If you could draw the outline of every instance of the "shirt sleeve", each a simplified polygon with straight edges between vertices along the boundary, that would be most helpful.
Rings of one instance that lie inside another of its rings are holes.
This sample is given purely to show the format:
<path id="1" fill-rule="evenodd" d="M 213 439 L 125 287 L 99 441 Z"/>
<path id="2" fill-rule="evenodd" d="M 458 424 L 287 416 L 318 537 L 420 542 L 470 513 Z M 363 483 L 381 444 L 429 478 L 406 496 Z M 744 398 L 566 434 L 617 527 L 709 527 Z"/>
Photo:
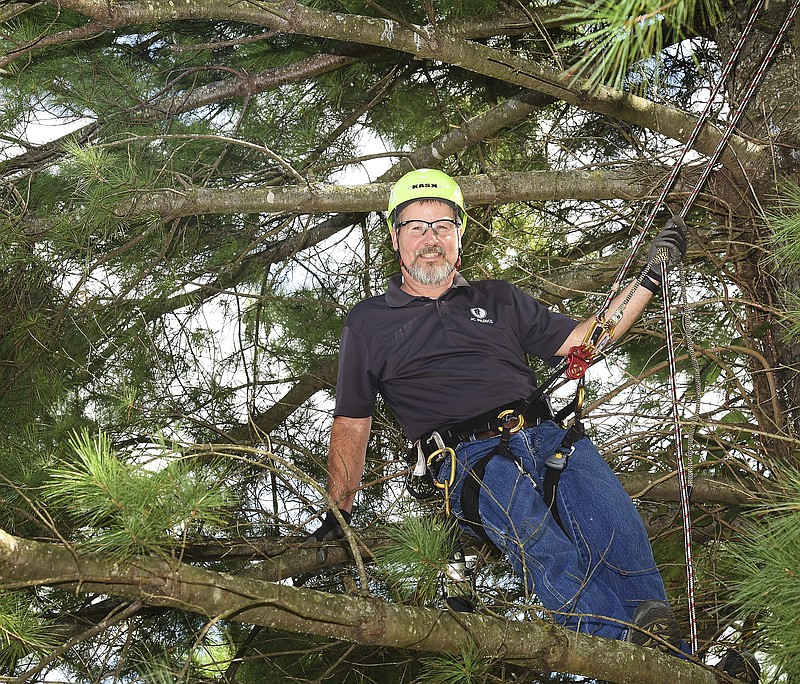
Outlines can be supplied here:
<path id="1" fill-rule="evenodd" d="M 370 367 L 370 358 L 363 334 L 359 334 L 351 325 L 348 317 L 341 335 L 334 415 L 355 418 L 365 418 L 373 415 L 377 396 L 377 384 L 375 376 Z"/>
<path id="2" fill-rule="evenodd" d="M 562 358 L 554 355 L 577 325 L 577 321 L 571 317 L 549 309 L 536 299 L 514 286 L 515 303 L 518 309 L 521 343 L 526 353 L 539 357 L 552 366 L 557 365 Z"/>

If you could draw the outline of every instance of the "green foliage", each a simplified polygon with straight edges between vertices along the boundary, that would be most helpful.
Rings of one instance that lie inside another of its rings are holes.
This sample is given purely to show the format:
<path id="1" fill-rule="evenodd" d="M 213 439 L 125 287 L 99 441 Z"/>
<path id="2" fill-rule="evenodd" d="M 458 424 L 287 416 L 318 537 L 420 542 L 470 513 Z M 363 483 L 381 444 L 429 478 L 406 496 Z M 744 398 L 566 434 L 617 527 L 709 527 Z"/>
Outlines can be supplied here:
<path id="1" fill-rule="evenodd" d="M 332 684 L 364 684 L 368 682 L 400 684 L 408 684 L 420 667 L 419 655 L 414 652 L 405 653 L 392 649 L 349 644 L 310 635 L 299 635 L 266 628 L 232 625 L 229 633 L 237 640 L 247 637 L 252 639 L 252 650 L 247 652 L 247 656 L 240 659 L 235 681 L 242 682 L 268 682 L 272 684 L 295 684 L 320 681 Z M 251 653 L 266 654 L 267 658 L 249 657 Z"/>
<path id="2" fill-rule="evenodd" d="M 458 655 L 442 654 L 423 659 L 422 663 L 421 674 L 414 680 L 415 684 L 481 684 L 494 680 L 489 678 L 491 660 L 481 653 L 474 643 L 470 642 Z"/>
<path id="3" fill-rule="evenodd" d="M 29 597 L 21 592 L 7 592 L 0 594 L 0 672 L 12 672 L 18 660 L 33 653 L 37 653 L 43 655 L 51 651 L 60 643 L 61 639 L 50 624 L 38 614 L 30 609 Z"/>
<path id="4" fill-rule="evenodd" d="M 667 46 L 677 43 L 696 32 L 698 25 L 697 16 L 701 15 L 708 24 L 717 21 L 720 15 L 719 5 L 711 0 L 683 0 L 665 5 L 661 0 L 626 0 L 622 2 L 599 0 L 592 3 L 578 2 L 576 11 L 568 17 L 574 24 L 579 36 L 563 43 L 561 47 L 577 47 L 581 49 L 581 55 L 570 70 L 587 79 L 592 86 L 603 84 L 622 90 L 630 81 L 631 69 L 638 63 L 648 60 L 647 68 L 652 72 L 649 77 L 641 64 L 638 74 L 640 85 L 652 78 L 659 80 L 658 69 L 653 63 Z"/>
<path id="5" fill-rule="evenodd" d="M 212 472 L 197 470 L 189 460 L 170 460 L 153 470 L 146 470 L 143 466 L 123 463 L 114 452 L 108 438 L 102 432 L 93 437 L 86 430 L 71 437 L 70 443 L 78 464 L 53 470 L 50 480 L 44 487 L 45 499 L 65 509 L 79 528 L 83 546 L 92 551 L 113 553 L 121 556 L 162 552 L 200 533 L 203 525 L 220 526 L 224 523 L 223 510 L 230 502 L 224 488 L 212 479 Z M 156 456 L 162 459 L 169 459 L 167 451 Z"/>
<path id="6" fill-rule="evenodd" d="M 787 274 L 784 298 L 786 327 L 784 336 L 789 340 L 800 340 L 800 185 L 787 180 L 783 186 L 781 196 L 775 206 L 765 213 L 765 218 L 771 233 L 770 245 L 771 249 L 770 258 Z"/>
<path id="7" fill-rule="evenodd" d="M 455 543 L 454 523 L 448 521 L 444 523 L 438 518 L 431 516 L 422 517 L 408 516 L 401 522 L 388 528 L 386 533 L 392 543 L 375 551 L 376 561 L 382 575 L 403 600 L 423 604 L 431 602 L 439 596 L 439 589 L 443 574 L 452 555 Z"/>
<path id="8" fill-rule="evenodd" d="M 760 508 L 749 516 L 751 524 L 744 530 L 743 537 L 736 545 L 729 548 L 730 566 L 738 580 L 734 585 L 731 603 L 741 619 L 757 626 L 754 645 L 768 653 L 768 657 L 791 682 L 800 680 L 800 472 L 784 468 L 781 474 L 782 495 L 773 502 Z"/>
<path id="9" fill-rule="evenodd" d="M 312 370 L 319 363 L 321 358 L 329 357 L 332 351 L 338 348 L 338 340 L 344 319 L 338 305 L 330 292 L 316 292 L 312 290 L 297 289 L 291 297 L 276 297 L 264 307 L 254 307 L 247 317 L 254 322 L 260 321 L 261 327 L 268 335 L 273 356 L 287 362 L 295 372 L 306 372 Z M 253 325 L 248 327 L 251 334 L 256 331 Z"/>
<path id="10" fill-rule="evenodd" d="M 281 212 L 233 206 L 240 188 L 262 190 L 351 182 L 354 169 L 374 180 L 390 165 L 452 133 L 474 134 L 479 118 L 520 88 L 452 64 L 361 43 L 357 31 L 347 43 L 223 19 L 212 2 L 202 18 L 123 25 L 80 39 L 92 20 L 53 4 L 22 2 L 0 32 L 0 179 L 0 527 L 27 538 L 62 538 L 124 559 L 138 553 L 160 553 L 209 532 L 222 544 L 296 528 L 319 499 L 310 477 L 323 484 L 331 397 L 305 394 L 299 378 L 335 356 L 343 315 L 363 295 L 383 292 L 385 274 L 398 271 L 378 214 L 304 214 L 305 205 Z M 573 64 L 594 83 L 610 82 L 629 89 L 658 76 L 673 105 L 693 103 L 719 68 L 719 53 L 698 0 L 667 6 L 587 1 L 570 28 L 551 20 L 559 5 L 475 0 L 431 1 L 310 0 L 309 6 L 419 24 L 452 22 L 454 40 L 480 25 L 478 42 L 549 68 Z M 418 653 L 353 645 L 223 621 L 174 610 L 149 610 L 74 647 L 41 678 L 96 682 L 229 676 L 239 682 L 410 682 L 419 674 L 435 681 L 481 681 L 486 665 L 471 648 L 451 659 L 421 661 Z M 593 313 L 627 248 L 643 203 L 613 195 L 506 203 L 502 178 L 490 204 L 471 207 L 463 271 L 468 278 L 504 277 L 575 317 Z M 586 171 L 628 170 L 632 179 L 659 187 L 650 165 L 667 163 L 675 150 L 657 132 L 559 100 L 504 123 L 442 159 L 442 168 L 457 175 L 557 171 L 575 188 Z M 738 454 L 761 459 L 768 435 L 754 439 L 748 367 L 731 330 L 747 321 L 742 287 L 728 258 L 739 215 L 728 225 L 709 195 L 695 225 L 691 289 L 703 328 L 697 343 L 716 351 L 702 371 L 704 414 L 697 441 L 708 460 L 701 474 L 729 473 Z M 647 375 L 663 357 L 663 327 L 654 304 L 634 335 L 591 373 L 589 420 L 620 471 L 669 469 L 664 374 Z M 430 517 L 404 530 L 386 554 L 375 595 L 423 603 L 434 601 L 452 543 L 446 530 Z M 369 527 L 395 504 L 399 458 L 406 444 L 390 412 L 380 403 L 367 456 L 367 485 L 359 494 L 356 529 Z M 182 458 L 150 439 L 156 433 L 183 441 L 224 442 L 252 417 L 286 407 L 291 413 L 268 436 L 285 469 L 259 449 L 225 461 Z M 120 600 L 47 589 L 16 597 L 32 616 L 51 614 L 70 626 L 96 624 L 118 608 Z M 505 564 L 486 559 L 480 602 L 496 615 L 516 615 L 529 593 Z M 663 546 L 656 551 L 676 596 L 684 584 L 681 540 L 660 531 Z M 310 578 L 306 587 L 344 592 L 350 567 Z M 185 216 L 163 217 L 148 206 L 152 192 L 184 202 Z M 208 189 L 230 191 L 224 206 L 200 213 L 191 201 Z M 702 535 L 723 540 L 730 518 L 697 514 Z M 20 624 L 14 646 L 31 656 L 37 626 Z M 348 56 L 347 66 L 308 71 L 336 54 Z M 796 143 L 783 123 L 778 156 Z M 671 528 L 675 507 L 665 503 L 655 510 Z M 247 561 L 223 556 L 215 565 L 239 570 Z M 799 243 L 791 230 L 775 242 L 790 249 Z M 637 385 L 623 395 L 610 394 L 631 378 Z M 521 679 L 568 680 L 527 672 Z M 714 611 L 703 593 L 701 620 Z M 797 267 L 779 261 L 790 277 Z"/>
<path id="11" fill-rule="evenodd" d="M 772 234 L 771 241 L 772 248 L 771 258 L 780 265 L 793 271 L 800 271 L 800 185 L 787 180 L 784 183 L 779 201 L 771 210 L 767 211 L 765 217 Z"/>

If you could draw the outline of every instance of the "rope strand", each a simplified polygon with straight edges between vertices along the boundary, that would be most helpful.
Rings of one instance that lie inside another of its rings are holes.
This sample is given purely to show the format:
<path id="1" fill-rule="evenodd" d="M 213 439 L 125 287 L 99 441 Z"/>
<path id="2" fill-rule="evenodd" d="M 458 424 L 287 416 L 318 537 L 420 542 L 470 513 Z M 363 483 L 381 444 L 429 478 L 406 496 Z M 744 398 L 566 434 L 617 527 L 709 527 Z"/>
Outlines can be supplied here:
<path id="1" fill-rule="evenodd" d="M 701 130 L 711 115 L 713 104 L 728 78 L 746 41 L 753 29 L 758 15 L 763 5 L 763 0 L 756 0 L 746 23 L 721 73 L 720 77 L 684 146 L 627 257 L 595 318 L 601 329 L 599 339 L 595 343 L 596 349 L 602 349 L 610 338 L 608 327 L 621 317 L 635 290 L 641 283 L 641 275 L 632 290 L 610 318 L 605 315 L 654 221 L 685 164 L 686 157 L 694 146 Z M 684 537 L 691 653 L 696 653 L 699 647 L 697 625 L 690 503 L 693 480 L 692 466 L 684 453 L 677 383 L 677 368 L 668 283 L 666 255 L 661 255 L 661 269 L 666 343 L 668 358 L 673 425 Z M 757 88 L 800 7 L 800 0 L 795 0 L 742 96 L 739 105 L 727 123 L 714 150 L 704 165 L 701 175 L 684 204 L 678 216 L 685 218 L 711 174 Z M 697 362 L 686 322 L 686 305 L 684 292 L 684 331 L 695 374 L 695 388 L 698 392 Z M 693 445 L 695 436 L 692 432 L 689 446 Z"/>
<path id="2" fill-rule="evenodd" d="M 720 76 L 681 151 L 679 158 L 673 166 L 665 183 L 632 247 L 625 262 L 620 269 L 603 305 L 599 311 L 598 316 L 605 314 L 615 293 L 619 290 L 634 259 L 654 222 L 658 212 L 666 200 L 685 164 L 686 158 L 693 148 L 702 129 L 712 112 L 713 104 L 723 87 L 738 58 L 741 51 L 754 26 L 764 0 L 756 0 L 748 20 L 721 72 Z M 724 146 L 730 138 L 730 134 L 721 139 L 714 152 L 712 166 L 718 158 Z M 680 216 L 684 218 L 694 200 L 699 192 L 699 188 L 693 195 L 691 201 L 685 204 Z"/>
<path id="3" fill-rule="evenodd" d="M 666 263 L 662 261 L 663 304 L 665 323 L 666 344 L 668 353 L 670 385 L 677 466 L 681 500 L 687 579 L 687 593 L 692 654 L 699 650 L 695 600 L 695 583 L 692 551 L 691 518 L 689 505 L 691 496 L 691 467 L 687 462 L 683 447 L 683 440 L 677 388 L 677 368 L 675 350 L 675 343 L 672 332 L 672 323 L 670 297 L 667 286 L 667 274 Z M 704 166 L 701 176 L 683 206 L 679 216 L 685 217 L 706 182 L 740 120 L 752 97 L 762 80 L 770 63 L 800 7 L 800 0 L 795 0 L 759 66 L 749 83 L 736 110 L 729 121 L 713 153 Z M 687 347 L 693 355 L 691 345 L 687 338 Z"/>

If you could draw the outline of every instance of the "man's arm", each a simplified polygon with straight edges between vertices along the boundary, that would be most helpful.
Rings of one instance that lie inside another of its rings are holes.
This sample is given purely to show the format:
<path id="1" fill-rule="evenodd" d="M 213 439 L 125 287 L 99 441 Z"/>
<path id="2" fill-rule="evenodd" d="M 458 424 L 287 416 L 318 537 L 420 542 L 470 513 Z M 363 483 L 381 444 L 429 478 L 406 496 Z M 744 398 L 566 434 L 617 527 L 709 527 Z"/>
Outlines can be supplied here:
<path id="1" fill-rule="evenodd" d="M 625 308 L 621 319 L 615 328 L 613 338 L 616 342 L 630 328 L 641 315 L 654 294 L 645 288 L 640 286 L 633 295 L 630 301 Z M 591 329 L 596 318 L 592 316 L 579 322 L 556 353 L 555 356 L 566 356 L 572 347 L 582 344 L 587 334 Z M 621 302 L 625 299 L 629 291 L 636 285 L 634 280 L 618 295 L 612 301 L 609 307 L 609 313 L 613 314 Z"/>
<path id="2" fill-rule="evenodd" d="M 681 217 L 673 216 L 656 237 L 650 246 L 647 257 L 646 273 L 643 277 L 642 285 L 636 287 L 636 280 L 632 281 L 624 290 L 613 299 L 608 308 L 609 315 L 614 316 L 619 306 L 626 298 L 631 290 L 637 288 L 622 313 L 621 319 L 617 322 L 613 331 L 613 340 L 617 340 L 638 320 L 653 294 L 662 284 L 662 262 L 666 263 L 667 272 L 680 263 L 686 251 L 686 225 Z M 596 317 L 592 316 L 579 322 L 555 354 L 557 356 L 566 356 L 572 347 L 582 344 L 595 322 Z"/>
<path id="3" fill-rule="evenodd" d="M 369 438 L 372 418 L 353 418 L 342 416 L 336 416 L 331 427 L 328 461 L 328 491 L 336 507 L 350 512 L 364 472 L 366 450 Z"/>

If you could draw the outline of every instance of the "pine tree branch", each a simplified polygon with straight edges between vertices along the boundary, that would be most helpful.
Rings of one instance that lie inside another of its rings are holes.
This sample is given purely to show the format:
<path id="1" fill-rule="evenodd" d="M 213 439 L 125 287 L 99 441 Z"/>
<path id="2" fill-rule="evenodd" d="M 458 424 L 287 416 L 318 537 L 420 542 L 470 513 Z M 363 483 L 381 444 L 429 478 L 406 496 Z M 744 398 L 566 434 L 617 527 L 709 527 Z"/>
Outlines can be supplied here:
<path id="1" fill-rule="evenodd" d="M 259 94 L 287 84 L 300 82 L 357 62 L 357 57 L 333 54 L 318 54 L 287 65 L 252 74 L 241 74 L 236 78 L 224 80 L 191 89 L 184 93 L 179 93 L 142 107 L 133 117 L 136 123 L 158 121 L 222 101 Z"/>
<path id="2" fill-rule="evenodd" d="M 14 680 L 15 684 L 22 684 L 41 672 L 49 665 L 60 658 L 66 652 L 78 644 L 89 639 L 130 618 L 137 614 L 143 604 L 139 601 L 135 601 L 123 609 L 112 611 L 101 621 L 72 638 L 60 647 L 55 649 L 35 665 L 21 674 Z"/>
<path id="3" fill-rule="evenodd" d="M 585 110 L 602 114 L 656 131 L 679 141 L 686 141 L 694 126 L 695 117 L 685 112 L 658 104 L 638 96 L 604 87 L 590 88 L 584 79 L 566 76 L 552 69 L 509 52 L 466 40 L 430 26 L 403 25 L 391 20 L 317 10 L 296 2 L 263 1 L 258 3 L 223 4 L 213 0 L 195 0 L 186 4 L 160 0 L 118 2 L 111 5 L 104 0 L 46 0 L 87 16 L 99 24 L 105 23 L 118 28 L 126 25 L 203 18 L 245 22 L 281 32 L 369 45 L 401 51 L 420 59 L 428 59 L 446 63 L 550 96 Z M 757 145 L 734 135 L 720 161 L 731 169 L 757 164 L 769 151 L 767 147 Z M 706 155 L 712 154 L 723 133 L 715 126 L 708 123 L 698 136 L 695 149 Z"/>
<path id="4" fill-rule="evenodd" d="M 335 186 L 310 183 L 304 186 L 263 187 L 222 190 L 203 188 L 148 192 L 128 203 L 118 207 L 116 213 L 121 217 L 130 217 L 142 213 L 156 214 L 166 221 L 181 217 L 208 214 L 285 212 L 301 214 L 384 211 L 390 188 L 389 182 L 355 186 Z M 461 186 L 467 205 L 499 204 L 520 201 L 631 199 L 646 197 L 650 189 L 642 180 L 641 168 L 635 170 L 510 172 L 499 170 L 486 174 L 454 178 Z M 443 160 L 443 155 L 432 147 L 430 154 Z"/>
<path id="5" fill-rule="evenodd" d="M 187 92 L 172 95 L 144 105 L 138 110 L 130 112 L 131 118 L 137 124 L 161 121 L 185 112 L 234 98 L 251 96 L 271 90 L 286 84 L 300 82 L 356 62 L 356 57 L 334 54 L 319 54 L 287 65 L 257 73 L 220 81 L 192 89 Z M 58 139 L 33 148 L 0 163 L 0 174 L 7 175 L 26 169 L 31 169 L 63 155 L 65 142 L 75 140 L 84 142 L 102 132 L 103 122 L 97 121 L 80 128 Z"/>
<path id="6" fill-rule="evenodd" d="M 481 615 L 459 614 L 393 604 L 370 597 L 335 595 L 307 589 L 237 577 L 175 562 L 146 557 L 122 564 L 109 557 L 81 555 L 61 546 L 26 540 L 0 531 L 0 581 L 4 588 L 48 586 L 80 592 L 120 596 L 143 603 L 197 613 L 213 620 L 230 620 L 357 643 L 426 652 L 457 653 L 472 641 L 483 653 L 496 654 L 499 660 L 548 672 L 559 671 L 628 684 L 715 684 L 712 672 L 686 661 L 626 643 L 573 633 L 551 623 L 508 621 Z"/>
<path id="7" fill-rule="evenodd" d="M 322 53 L 279 67 L 253 74 L 241 75 L 237 78 L 218 81 L 181 94 L 177 94 L 143 105 L 134 119 L 138 122 L 156 122 L 184 112 L 233 98 L 251 96 L 271 90 L 283 85 L 303 81 L 359 61 L 359 55 L 377 51 L 357 45 L 350 47 L 346 45 L 338 52 Z M 76 130 L 63 137 L 36 147 L 0 163 L 0 174 L 7 175 L 25 169 L 34 168 L 42 163 L 63 155 L 64 143 L 70 139 L 84 142 L 101 131 L 103 123 L 98 121 Z M 498 27 L 516 26 L 519 31 L 530 28 L 532 20 L 521 16 L 496 16 L 481 22 L 453 21 L 455 34 L 467 38 L 478 38 L 495 35 Z M 47 42 L 34 41 L 0 58 L 0 70 L 6 64 L 35 50 L 75 40 L 77 35 L 72 31 L 66 31 L 47 38 Z M 540 106 L 553 99 L 529 93 L 520 97 L 520 101 L 539 99 Z M 552 10 L 547 13 L 551 22 L 556 19 Z"/>
<path id="8" fill-rule="evenodd" d="M 299 380 L 274 404 L 266 410 L 252 417 L 249 423 L 232 429 L 225 435 L 234 442 L 246 441 L 251 443 L 254 439 L 260 441 L 259 435 L 268 434 L 277 428 L 290 415 L 321 389 L 335 386 L 338 362 L 338 358 L 334 357 L 322 364 L 312 373 L 307 374 Z"/>

